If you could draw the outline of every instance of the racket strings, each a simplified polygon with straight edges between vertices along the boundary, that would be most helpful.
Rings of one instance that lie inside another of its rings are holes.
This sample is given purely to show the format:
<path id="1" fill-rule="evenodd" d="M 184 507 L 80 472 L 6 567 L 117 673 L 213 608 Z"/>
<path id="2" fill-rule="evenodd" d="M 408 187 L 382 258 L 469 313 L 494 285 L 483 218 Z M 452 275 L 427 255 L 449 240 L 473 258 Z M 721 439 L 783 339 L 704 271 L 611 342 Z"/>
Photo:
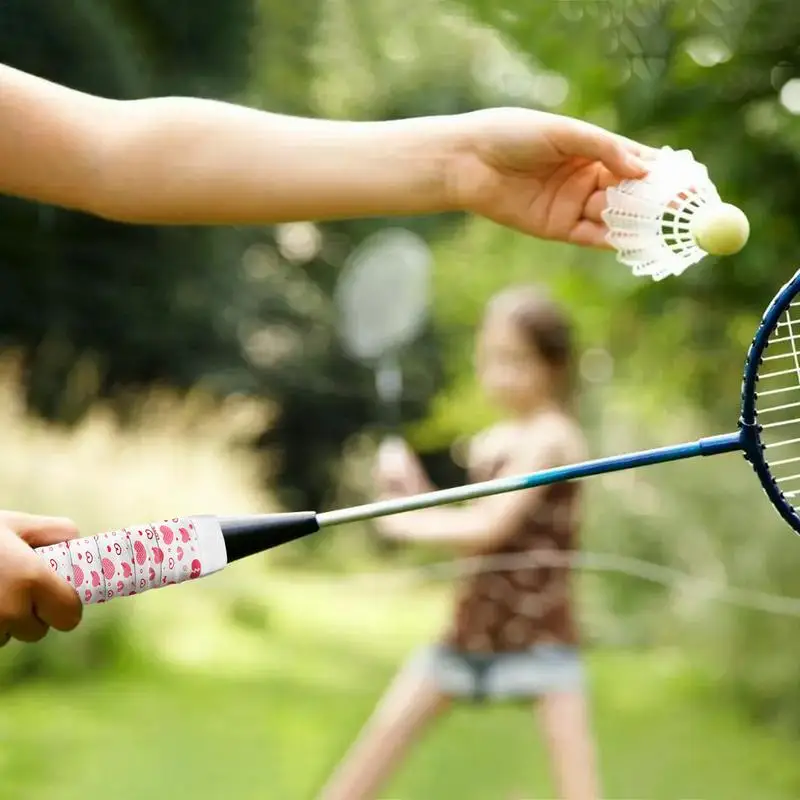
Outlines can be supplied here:
<path id="1" fill-rule="evenodd" d="M 760 428 L 765 460 L 776 484 L 786 499 L 790 501 L 800 496 L 800 317 L 800 300 L 789 305 L 772 332 L 761 360 L 756 401 L 757 420 Z"/>

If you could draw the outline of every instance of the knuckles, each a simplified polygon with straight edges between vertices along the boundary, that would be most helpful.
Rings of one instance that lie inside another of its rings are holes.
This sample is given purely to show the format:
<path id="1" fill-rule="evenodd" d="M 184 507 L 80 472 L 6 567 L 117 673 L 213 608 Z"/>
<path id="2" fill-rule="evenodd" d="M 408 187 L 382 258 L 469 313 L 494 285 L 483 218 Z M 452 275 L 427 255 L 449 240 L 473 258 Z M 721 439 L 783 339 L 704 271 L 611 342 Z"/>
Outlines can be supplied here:
<path id="1" fill-rule="evenodd" d="M 59 529 L 62 531 L 66 538 L 75 538 L 79 536 L 80 532 L 78 525 L 71 519 L 67 517 L 56 517 L 54 521 Z"/>

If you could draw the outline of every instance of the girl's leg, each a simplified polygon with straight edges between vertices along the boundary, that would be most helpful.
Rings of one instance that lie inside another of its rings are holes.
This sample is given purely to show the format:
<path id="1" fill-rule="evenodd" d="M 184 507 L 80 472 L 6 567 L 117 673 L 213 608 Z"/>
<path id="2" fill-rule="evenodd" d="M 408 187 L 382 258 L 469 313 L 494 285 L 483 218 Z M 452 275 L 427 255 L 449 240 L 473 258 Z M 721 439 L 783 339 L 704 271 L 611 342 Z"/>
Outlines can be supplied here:
<path id="1" fill-rule="evenodd" d="M 354 745 L 319 796 L 319 800 L 373 800 L 382 786 L 386 783 L 411 745 L 433 718 L 445 709 L 447 700 L 430 678 L 410 668 L 400 673 L 379 704 Z"/>
<path id="2" fill-rule="evenodd" d="M 600 796 L 594 747 L 590 730 L 588 709 L 585 695 L 580 691 L 563 691 L 544 695 L 539 701 L 539 712 L 556 786 L 562 800 L 599 800 Z"/>

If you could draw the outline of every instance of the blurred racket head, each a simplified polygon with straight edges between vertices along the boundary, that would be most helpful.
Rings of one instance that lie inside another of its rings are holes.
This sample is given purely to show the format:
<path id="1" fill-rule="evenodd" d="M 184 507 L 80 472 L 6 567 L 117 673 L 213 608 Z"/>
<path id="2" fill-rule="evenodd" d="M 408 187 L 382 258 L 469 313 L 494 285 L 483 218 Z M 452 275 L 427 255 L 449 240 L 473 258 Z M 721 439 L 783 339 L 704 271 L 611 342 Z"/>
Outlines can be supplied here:
<path id="1" fill-rule="evenodd" d="M 339 318 L 339 334 L 348 355 L 362 362 L 375 364 L 386 354 L 395 351 L 417 338 L 424 324 L 429 310 L 432 255 L 427 244 L 416 234 L 402 228 L 388 228 L 368 237 L 348 258 L 334 296 Z"/>

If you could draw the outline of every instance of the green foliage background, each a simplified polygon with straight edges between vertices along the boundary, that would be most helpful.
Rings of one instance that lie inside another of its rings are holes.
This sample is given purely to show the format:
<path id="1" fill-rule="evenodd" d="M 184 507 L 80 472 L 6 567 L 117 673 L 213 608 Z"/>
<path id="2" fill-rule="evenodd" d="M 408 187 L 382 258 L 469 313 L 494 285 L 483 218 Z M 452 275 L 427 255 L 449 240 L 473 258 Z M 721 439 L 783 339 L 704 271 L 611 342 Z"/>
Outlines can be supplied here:
<path id="1" fill-rule="evenodd" d="M 403 411 L 410 439 L 433 463 L 457 441 L 494 419 L 477 395 L 471 376 L 471 337 L 490 293 L 513 281 L 543 281 L 572 310 L 584 347 L 610 355 L 614 374 L 602 379 L 587 373 L 582 412 L 597 455 L 733 429 L 744 352 L 764 305 L 796 268 L 800 125 L 790 92 L 800 70 L 800 7 L 791 0 L 577 0 L 531 3 L 520 0 L 295 0 L 208 2 L 89 0 L 69 3 L 6 1 L 0 26 L 0 61 L 85 90 L 123 98 L 186 92 L 240 101 L 283 112 L 354 118 L 384 118 L 463 111 L 495 104 L 521 104 L 581 116 L 651 144 L 690 149 L 706 164 L 725 199 L 742 206 L 752 222 L 752 242 L 741 255 L 726 261 L 707 260 L 680 278 L 657 284 L 634 279 L 607 254 L 587 253 L 535 241 L 462 217 L 402 221 L 429 239 L 437 258 L 434 317 L 422 340 L 406 354 L 410 388 Z M 346 360 L 335 334 L 331 297 L 339 268 L 353 248 L 385 219 L 322 225 L 323 248 L 310 259 L 290 259 L 281 249 L 279 231 L 133 228 L 7 199 L 0 201 L 0 344 L 23 355 L 29 410 L 62 426 L 77 423 L 99 400 L 110 400 L 122 418 L 135 425 L 142 391 L 155 386 L 264 398 L 276 409 L 268 427 L 253 431 L 250 444 L 264 453 L 265 486 L 289 506 L 322 508 L 335 499 L 344 454 L 358 434 L 371 431 L 378 420 L 369 372 Z M 729 456 L 702 463 L 668 466 L 592 483 L 585 548 L 658 563 L 693 575 L 677 589 L 591 572 L 583 579 L 589 628 L 597 642 L 645 647 L 670 643 L 690 648 L 751 712 L 795 729 L 800 725 L 800 689 L 795 677 L 800 645 L 795 618 L 718 604 L 718 594 L 731 586 L 795 596 L 800 592 L 800 549 L 779 523 L 743 461 Z M 247 345 L 255 334 L 279 330 L 294 343 L 272 360 L 254 359 Z M 458 474 L 446 464 L 439 471 L 445 483 Z"/>

